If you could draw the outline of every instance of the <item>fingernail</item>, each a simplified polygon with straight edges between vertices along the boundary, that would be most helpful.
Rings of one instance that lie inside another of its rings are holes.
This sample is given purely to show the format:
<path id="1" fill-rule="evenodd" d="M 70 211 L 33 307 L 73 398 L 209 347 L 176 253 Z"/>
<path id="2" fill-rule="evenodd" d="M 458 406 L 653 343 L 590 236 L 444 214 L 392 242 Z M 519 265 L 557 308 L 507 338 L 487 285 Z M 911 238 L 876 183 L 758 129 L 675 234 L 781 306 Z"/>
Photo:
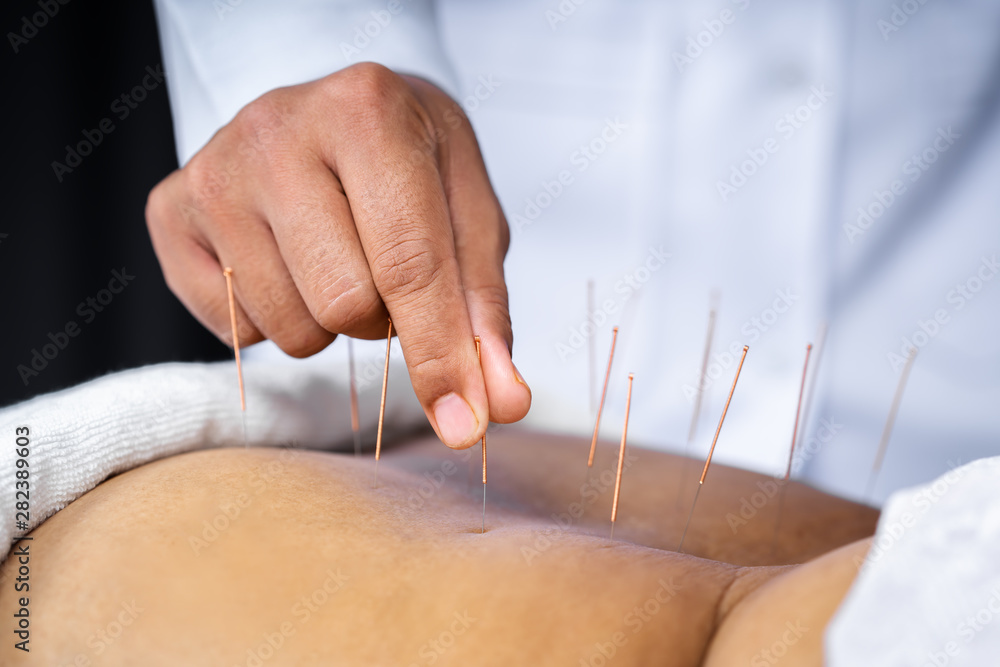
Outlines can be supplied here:
<path id="1" fill-rule="evenodd" d="M 470 406 L 462 397 L 455 393 L 450 393 L 437 401 L 434 408 L 434 414 L 440 435 L 445 444 L 451 447 L 458 447 L 468 442 L 476 432 L 479 422 Z"/>
<path id="2" fill-rule="evenodd" d="M 527 388 L 527 385 L 520 373 L 518 369 L 512 364 L 516 381 Z"/>

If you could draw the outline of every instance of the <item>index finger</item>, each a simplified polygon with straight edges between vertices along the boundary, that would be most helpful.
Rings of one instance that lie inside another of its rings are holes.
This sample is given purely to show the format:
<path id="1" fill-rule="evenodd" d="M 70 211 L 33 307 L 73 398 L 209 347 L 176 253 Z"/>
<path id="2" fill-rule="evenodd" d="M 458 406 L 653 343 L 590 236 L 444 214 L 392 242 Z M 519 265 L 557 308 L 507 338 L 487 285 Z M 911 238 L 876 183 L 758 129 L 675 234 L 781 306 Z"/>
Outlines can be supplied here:
<path id="1" fill-rule="evenodd" d="M 332 166 L 345 189 L 375 285 L 394 323 L 406 360 L 413 388 L 438 436 L 451 448 L 466 448 L 481 438 L 488 426 L 489 412 L 485 385 L 475 349 L 474 336 L 456 255 L 448 204 L 439 171 L 433 160 L 421 159 L 434 144 L 433 130 L 401 79 L 385 70 L 384 75 L 377 70 L 366 73 L 374 79 L 353 102 L 381 111 L 377 119 L 363 113 L 345 115 L 360 125 L 338 135 L 365 138 L 334 147 Z"/>

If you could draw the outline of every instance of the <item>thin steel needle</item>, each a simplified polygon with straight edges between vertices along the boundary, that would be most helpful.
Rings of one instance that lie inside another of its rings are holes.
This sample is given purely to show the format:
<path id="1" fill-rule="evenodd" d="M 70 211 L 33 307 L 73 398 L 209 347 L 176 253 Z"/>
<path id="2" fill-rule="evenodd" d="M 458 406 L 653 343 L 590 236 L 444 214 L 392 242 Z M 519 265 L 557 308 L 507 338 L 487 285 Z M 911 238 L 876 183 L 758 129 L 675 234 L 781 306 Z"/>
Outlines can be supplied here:
<path id="1" fill-rule="evenodd" d="M 596 405 L 597 401 L 596 392 L 596 343 L 595 336 L 591 335 L 588 339 L 589 373 L 589 401 L 590 413 L 593 418 L 596 414 Z M 587 314 L 588 320 L 595 311 L 594 300 L 594 280 L 588 280 L 587 287 Z"/>
<path id="2" fill-rule="evenodd" d="M 351 425 L 354 442 L 354 447 L 355 457 L 359 457 L 361 447 L 360 428 L 357 387 L 355 369 L 355 359 L 353 347 L 353 340 L 348 337 L 349 377 Z"/>
<path id="3" fill-rule="evenodd" d="M 886 423 L 883 430 L 878 451 L 866 486 L 865 497 L 870 498 L 885 455 L 891 434 L 911 368 L 917 353 L 917 348 L 913 347 L 911 349 L 899 380 L 895 394 Z"/>
<path id="4" fill-rule="evenodd" d="M 234 291 L 232 277 L 233 271 L 231 267 L 225 267 L 224 274 L 226 280 L 234 351 L 238 376 L 244 444 L 245 448 L 248 446 L 246 417 L 246 406 L 244 384 L 241 363 L 237 321 Z"/>
<path id="5" fill-rule="evenodd" d="M 699 419 L 709 358 L 713 339 L 716 319 L 716 310 L 713 306 L 710 310 L 698 387 L 696 393 L 694 406 L 685 448 L 685 462 L 681 469 L 682 475 L 679 481 L 676 502 L 677 507 L 680 508 L 685 487 L 684 481 L 688 476 L 691 461 L 689 457 L 690 453 L 690 448 L 695 436 Z"/>
<path id="6" fill-rule="evenodd" d="M 822 362 L 828 327 L 827 322 L 822 322 L 819 328 L 812 358 L 812 369 L 808 382 L 803 404 L 801 433 L 807 433 L 811 417 L 811 411 L 812 401 L 815 395 L 815 389 Z"/>
<path id="7" fill-rule="evenodd" d="M 598 438 L 600 423 L 613 361 L 617 337 L 620 328 L 616 325 L 613 329 L 613 338 L 609 354 L 607 369 L 600 401 L 598 409 L 592 441 L 589 452 L 588 463 L 588 468 L 592 467 L 596 448 L 596 443 Z"/>
<path id="8" fill-rule="evenodd" d="M 482 476 L 483 496 L 482 519 L 482 525 L 481 534 L 485 533 L 486 490 L 487 478 L 487 461 L 486 438 L 485 432 L 481 441 L 482 451 Z M 481 341 L 480 336 L 476 335 L 475 340 L 477 355 L 480 365 L 482 365 L 481 356 Z"/>
<path id="9" fill-rule="evenodd" d="M 634 374 L 629 372 L 628 379 L 628 385 L 625 418 L 620 446 L 619 456 L 611 517 L 611 528 L 610 539 L 613 543 L 614 537 L 614 531 L 617 514 L 619 498 L 625 453 L 630 407 L 632 389 Z"/>
<path id="10" fill-rule="evenodd" d="M 375 468 L 373 488 L 377 488 L 377 476 L 382 438 L 386 396 L 390 355 L 392 335 L 392 322 L 389 318 L 383 379 L 378 422 L 375 461 Z"/>
<path id="11" fill-rule="evenodd" d="M 683 544 L 695 509 L 696 503 L 708 471 L 721 429 L 729 407 L 749 347 L 745 344 L 742 354 L 727 400 L 713 439 L 711 447 L 698 483 L 695 496 L 683 531 L 681 540 L 678 549 L 678 553 L 682 552 Z"/>
<path id="12" fill-rule="evenodd" d="M 771 553 L 774 553 L 781 523 L 784 499 L 793 461 L 799 427 L 800 416 L 806 384 L 806 380 L 811 352 L 813 347 L 811 343 L 807 345 L 805 359 L 800 386 L 800 390 L 796 410 L 791 445 L 785 473 L 780 487 L 777 512 L 771 548 Z"/>

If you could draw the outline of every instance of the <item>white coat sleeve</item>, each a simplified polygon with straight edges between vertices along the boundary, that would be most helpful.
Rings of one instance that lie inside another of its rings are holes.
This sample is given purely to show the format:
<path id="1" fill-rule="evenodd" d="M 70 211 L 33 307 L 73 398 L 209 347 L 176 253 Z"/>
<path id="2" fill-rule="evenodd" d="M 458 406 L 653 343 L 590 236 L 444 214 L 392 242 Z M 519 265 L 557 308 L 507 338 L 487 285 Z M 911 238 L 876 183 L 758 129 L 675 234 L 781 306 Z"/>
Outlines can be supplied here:
<path id="1" fill-rule="evenodd" d="M 439 37 L 434 0 L 283 0 L 279 3 L 260 0 L 154 0 L 173 119 L 179 160 L 182 165 L 244 106 L 271 89 L 315 80 L 358 62 L 377 62 L 397 72 L 422 76 L 455 97 L 455 77 Z"/>

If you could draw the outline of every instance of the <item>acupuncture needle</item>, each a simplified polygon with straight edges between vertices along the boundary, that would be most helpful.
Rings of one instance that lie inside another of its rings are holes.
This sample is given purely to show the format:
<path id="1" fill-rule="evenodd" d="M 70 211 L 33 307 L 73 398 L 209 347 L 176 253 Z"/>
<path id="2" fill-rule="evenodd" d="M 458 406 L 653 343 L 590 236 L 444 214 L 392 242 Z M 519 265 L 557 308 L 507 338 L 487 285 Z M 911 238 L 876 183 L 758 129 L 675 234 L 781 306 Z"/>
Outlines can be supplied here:
<path id="1" fill-rule="evenodd" d="M 678 491 L 676 501 L 676 507 L 681 508 L 683 494 L 691 463 L 690 454 L 690 449 L 696 433 L 701 410 L 702 400 L 705 388 L 707 369 L 714 333 L 716 318 L 716 309 L 713 304 L 710 310 L 698 386 L 696 393 L 695 400 L 684 453 L 685 461 L 681 468 L 682 474 L 678 484 Z M 712 301 L 716 301 L 716 297 L 713 293 Z"/>
<path id="2" fill-rule="evenodd" d="M 870 498 L 885 455 L 894 424 L 901 402 L 903 393 L 918 349 L 913 347 L 908 355 L 907 360 L 900 377 L 887 420 L 883 430 L 877 454 L 866 487 L 865 498 Z"/>
<path id="3" fill-rule="evenodd" d="M 613 329 L 613 338 L 610 349 L 607 368 L 597 414 L 588 460 L 588 469 L 592 467 L 596 448 L 596 443 L 598 438 L 601 418 L 605 401 L 612 366 L 619 327 L 615 326 Z"/>
<path id="4" fill-rule="evenodd" d="M 482 476 L 483 496 L 482 519 L 482 525 L 481 534 L 485 533 L 486 490 L 487 478 L 487 461 L 486 438 L 485 431 L 481 441 L 482 453 Z M 476 347 L 477 355 L 480 365 L 482 368 L 481 349 L 481 339 L 477 334 L 474 338 Z"/>
<path id="5" fill-rule="evenodd" d="M 234 351 L 238 377 L 244 444 L 245 448 L 248 447 L 246 415 L 246 406 L 244 384 L 241 363 L 235 300 L 232 277 L 233 271 L 232 267 L 225 267 L 224 274 L 227 285 L 228 299 Z"/>
<path id="6" fill-rule="evenodd" d="M 378 421 L 375 458 L 375 467 L 373 488 L 377 488 L 377 479 L 378 465 L 380 457 L 386 397 L 389 365 L 392 335 L 392 323 L 390 318 L 388 321 L 388 330 L 386 346 L 385 361 L 382 385 L 380 404 Z"/>
<path id="7" fill-rule="evenodd" d="M 771 554 L 774 554 L 782 518 L 783 506 L 787 486 L 790 476 L 799 429 L 799 422 L 805 389 L 810 357 L 813 347 L 810 342 L 807 347 L 800 385 L 800 389 L 795 416 L 793 431 L 789 455 L 785 473 L 780 486 L 776 519 L 771 547 Z"/>
<path id="8" fill-rule="evenodd" d="M 597 401 L 596 392 L 596 337 L 592 334 L 588 339 L 588 383 L 589 389 L 588 393 L 590 413 L 593 418 L 596 414 L 596 405 Z M 588 319 L 593 316 L 595 309 L 594 280 L 588 280 L 587 285 L 587 315 Z"/>
<path id="9" fill-rule="evenodd" d="M 351 416 L 351 425 L 354 442 L 354 447 L 355 457 L 360 456 L 361 445 L 360 428 L 357 387 L 355 369 L 355 359 L 353 347 L 353 341 L 349 336 L 347 339 L 349 363 L 350 416 Z"/>
<path id="10" fill-rule="evenodd" d="M 678 549 L 678 553 L 682 552 L 683 545 L 695 508 L 699 495 L 707 474 L 722 426 L 724 422 L 749 347 L 745 344 L 742 354 L 736 373 L 714 436 L 711 447 L 698 483 L 698 485 L 681 539 Z"/>
<path id="11" fill-rule="evenodd" d="M 628 424 L 629 418 L 631 397 L 634 374 L 629 372 L 628 379 L 628 384 L 625 417 L 620 445 L 619 456 L 616 477 L 611 518 L 611 524 L 610 541 L 614 542 L 614 531 L 618 507 L 626 445 Z"/>
<path id="12" fill-rule="evenodd" d="M 801 433 L 808 433 L 812 413 L 811 408 L 823 358 L 828 328 L 827 322 L 822 322 L 818 330 L 811 362 L 812 367 L 803 403 Z"/>

